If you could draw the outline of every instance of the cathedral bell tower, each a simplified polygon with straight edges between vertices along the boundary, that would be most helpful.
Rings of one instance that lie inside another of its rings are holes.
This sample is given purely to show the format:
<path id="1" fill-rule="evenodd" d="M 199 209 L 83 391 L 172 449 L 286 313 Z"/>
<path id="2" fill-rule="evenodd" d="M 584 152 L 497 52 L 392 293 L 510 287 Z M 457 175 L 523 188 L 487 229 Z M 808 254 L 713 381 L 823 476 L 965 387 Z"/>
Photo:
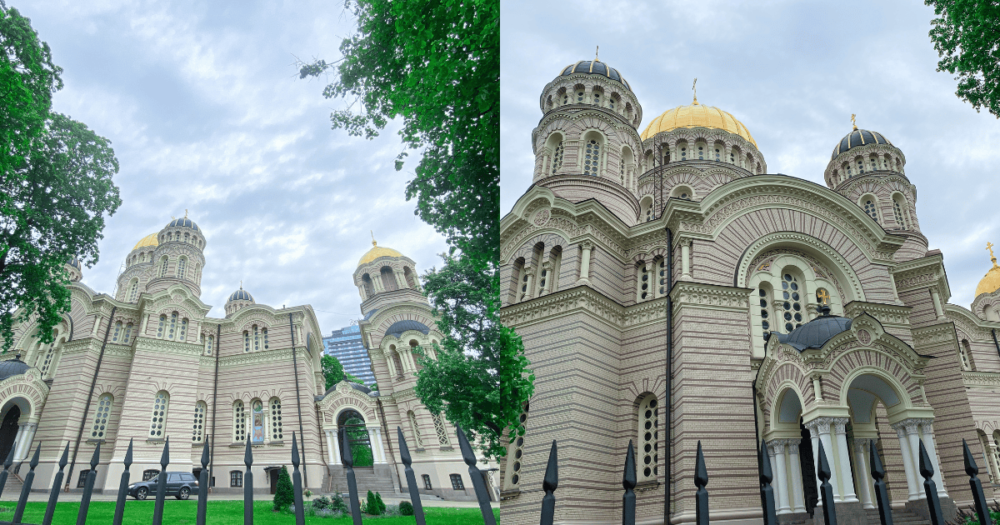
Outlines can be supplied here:
<path id="1" fill-rule="evenodd" d="M 533 183 L 550 188 L 558 196 L 577 203 L 594 197 L 629 225 L 635 224 L 639 209 L 635 193 L 637 177 L 641 172 L 639 161 L 641 144 L 637 128 L 642 119 L 642 109 L 630 86 L 621 73 L 595 57 L 594 60 L 577 62 L 566 67 L 544 88 L 539 101 L 543 116 L 531 135 L 535 160 Z"/>

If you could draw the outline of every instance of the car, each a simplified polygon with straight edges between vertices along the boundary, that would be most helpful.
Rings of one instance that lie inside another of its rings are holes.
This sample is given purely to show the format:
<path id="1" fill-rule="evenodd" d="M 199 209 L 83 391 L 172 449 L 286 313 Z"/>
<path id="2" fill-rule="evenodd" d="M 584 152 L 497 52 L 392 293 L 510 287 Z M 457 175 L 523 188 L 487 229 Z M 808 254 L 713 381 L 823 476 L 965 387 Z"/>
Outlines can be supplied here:
<path id="1" fill-rule="evenodd" d="M 188 472 L 167 472 L 166 493 L 167 496 L 175 496 L 177 499 L 184 500 L 188 499 L 191 495 L 198 495 L 199 483 L 193 474 Z M 159 477 L 165 473 L 161 473 L 148 480 L 134 483 L 129 485 L 127 494 L 139 500 L 143 500 L 152 495 L 154 498 L 158 489 Z"/>

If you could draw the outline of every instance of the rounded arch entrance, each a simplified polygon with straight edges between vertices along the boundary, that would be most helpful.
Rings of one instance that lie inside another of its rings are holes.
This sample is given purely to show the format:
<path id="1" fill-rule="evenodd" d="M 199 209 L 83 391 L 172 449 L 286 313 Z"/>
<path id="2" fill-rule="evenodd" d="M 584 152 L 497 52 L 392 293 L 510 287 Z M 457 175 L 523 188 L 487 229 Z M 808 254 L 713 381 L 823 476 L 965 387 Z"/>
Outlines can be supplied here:
<path id="1" fill-rule="evenodd" d="M 359 467 L 369 467 L 374 465 L 374 456 L 372 446 L 364 417 L 358 411 L 348 408 L 340 412 L 337 417 L 337 426 L 343 433 L 344 438 L 338 440 L 341 456 L 344 457 L 344 439 L 350 448 L 354 466 Z"/>
<path id="2" fill-rule="evenodd" d="M 13 460 L 18 460 L 26 453 L 25 446 L 29 445 L 34 433 L 34 429 L 37 423 L 31 422 L 32 416 L 32 407 L 30 401 L 24 397 L 16 396 L 7 399 L 0 408 L 0 461 L 5 460 L 12 450 L 16 451 Z"/>

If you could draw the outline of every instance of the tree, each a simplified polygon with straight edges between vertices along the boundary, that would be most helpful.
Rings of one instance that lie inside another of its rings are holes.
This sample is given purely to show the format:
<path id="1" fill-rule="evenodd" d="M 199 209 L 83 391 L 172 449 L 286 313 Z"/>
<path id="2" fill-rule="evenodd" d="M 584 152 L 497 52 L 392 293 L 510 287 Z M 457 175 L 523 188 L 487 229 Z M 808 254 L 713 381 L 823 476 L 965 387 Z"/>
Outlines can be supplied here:
<path id="1" fill-rule="evenodd" d="M 344 372 L 343 367 L 337 358 L 331 355 L 324 354 L 321 359 L 322 369 L 326 384 L 326 389 L 330 388 L 344 379 Z"/>
<path id="2" fill-rule="evenodd" d="M 283 465 L 279 471 L 275 495 L 273 501 L 273 510 L 282 510 L 287 508 L 294 503 L 294 487 L 286 466 Z"/>
<path id="3" fill-rule="evenodd" d="M 475 440 L 478 435 L 490 457 L 504 454 L 499 438 L 504 428 L 516 429 L 521 408 L 532 392 L 530 375 L 519 336 L 499 322 L 499 2 L 484 0 L 346 0 L 358 20 L 358 33 L 344 40 L 339 48 L 344 58 L 332 64 L 322 60 L 300 65 L 300 78 L 333 72 L 336 79 L 323 90 L 326 98 L 352 97 L 362 110 L 355 112 L 354 105 L 331 113 L 332 126 L 354 136 L 376 137 L 391 119 L 402 117 L 401 141 L 409 148 L 423 151 L 405 195 L 417 201 L 415 213 L 445 236 L 451 248 L 442 268 L 425 274 L 425 291 L 443 320 L 437 324 L 445 336 L 438 357 L 444 360 L 438 367 L 424 360 L 425 368 L 418 373 L 418 394 L 425 406 L 446 407 L 446 416 Z M 488 293 L 474 293 L 454 281 L 465 277 Z M 397 157 L 396 170 L 402 169 L 406 150 Z M 471 399 L 467 387 L 481 395 Z"/>
<path id="4" fill-rule="evenodd" d="M 51 111 L 51 96 L 63 86 L 59 76 L 61 69 L 52 64 L 48 46 L 39 40 L 28 19 L 21 17 L 17 10 L 0 8 L 0 42 L 6 51 L 0 58 L 0 120 L 3 124 L 0 157 L 0 331 L 3 335 L 2 350 L 7 351 L 13 344 L 13 327 L 16 322 L 37 321 L 37 337 L 44 343 L 52 342 L 52 329 L 70 309 L 68 277 L 63 265 L 75 256 L 89 267 L 98 260 L 97 241 L 103 237 L 104 215 L 112 215 L 121 204 L 118 189 L 111 180 L 118 170 L 118 162 L 108 140 L 68 117 Z"/>
<path id="5" fill-rule="evenodd" d="M 993 115 L 1000 118 L 1000 35 L 1000 5 L 994 2 L 984 2 L 973 0 L 925 0 L 926 5 L 934 7 L 936 18 L 932 20 L 932 28 L 929 34 L 940 59 L 936 70 L 955 74 L 958 85 L 956 95 L 973 106 L 978 111 L 984 107 Z"/>

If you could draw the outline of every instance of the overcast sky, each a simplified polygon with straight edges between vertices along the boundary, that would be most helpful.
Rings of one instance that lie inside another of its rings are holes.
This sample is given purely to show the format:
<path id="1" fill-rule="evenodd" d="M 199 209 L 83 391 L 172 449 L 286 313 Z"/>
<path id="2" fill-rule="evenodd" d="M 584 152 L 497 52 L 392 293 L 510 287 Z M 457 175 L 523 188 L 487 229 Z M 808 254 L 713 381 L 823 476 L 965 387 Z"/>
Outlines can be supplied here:
<path id="1" fill-rule="evenodd" d="M 440 263 L 437 254 L 447 250 L 442 238 L 413 215 L 414 203 L 404 201 L 404 188 L 417 162 L 412 154 L 402 172 L 395 171 L 393 161 L 402 148 L 395 125 L 373 141 L 348 137 L 346 132 L 330 130 L 329 112 L 348 103 L 321 97 L 326 81 L 297 79 L 296 58 L 338 60 L 340 40 L 354 32 L 357 23 L 340 1 L 276 1 L 6 0 L 23 13 L 51 48 L 54 62 L 63 68 L 64 89 L 55 95 L 54 110 L 70 115 L 111 140 L 121 168 L 115 179 L 124 204 L 106 223 L 97 266 L 84 270 L 84 282 L 99 292 L 111 293 L 124 258 L 142 237 L 160 230 L 174 217 L 184 217 L 185 208 L 207 235 L 201 299 L 213 307 L 210 316 L 223 317 L 226 298 L 242 284 L 257 302 L 275 307 L 312 304 L 325 335 L 359 317 L 360 298 L 351 278 L 359 259 L 371 246 L 371 229 L 380 245 L 394 248 L 415 260 L 420 273 Z"/>
<path id="2" fill-rule="evenodd" d="M 600 45 L 600 59 L 619 70 L 630 83 L 644 110 L 640 131 L 663 111 L 691 102 L 692 79 L 698 78 L 698 102 L 727 110 L 747 126 L 767 161 L 769 172 L 787 174 L 823 184 L 823 173 L 836 143 L 851 130 L 850 114 L 856 113 L 859 127 L 881 132 L 907 155 L 906 174 L 918 191 L 917 210 L 923 234 L 943 252 L 952 294 L 950 302 L 969 307 L 978 282 L 991 266 L 985 247 L 988 240 L 1000 245 L 1000 222 L 997 218 L 1000 192 L 995 166 L 1000 165 L 1000 122 L 984 110 L 981 114 L 955 96 L 956 83 L 949 74 L 935 72 L 938 59 L 928 36 L 933 10 L 917 0 L 817 2 L 783 1 L 616 2 L 581 0 L 572 3 L 506 0 L 502 3 L 501 122 L 502 174 L 501 211 L 505 215 L 530 184 L 533 160 L 529 135 L 540 119 L 539 98 L 542 88 L 570 63 L 594 58 L 595 46 Z"/>

